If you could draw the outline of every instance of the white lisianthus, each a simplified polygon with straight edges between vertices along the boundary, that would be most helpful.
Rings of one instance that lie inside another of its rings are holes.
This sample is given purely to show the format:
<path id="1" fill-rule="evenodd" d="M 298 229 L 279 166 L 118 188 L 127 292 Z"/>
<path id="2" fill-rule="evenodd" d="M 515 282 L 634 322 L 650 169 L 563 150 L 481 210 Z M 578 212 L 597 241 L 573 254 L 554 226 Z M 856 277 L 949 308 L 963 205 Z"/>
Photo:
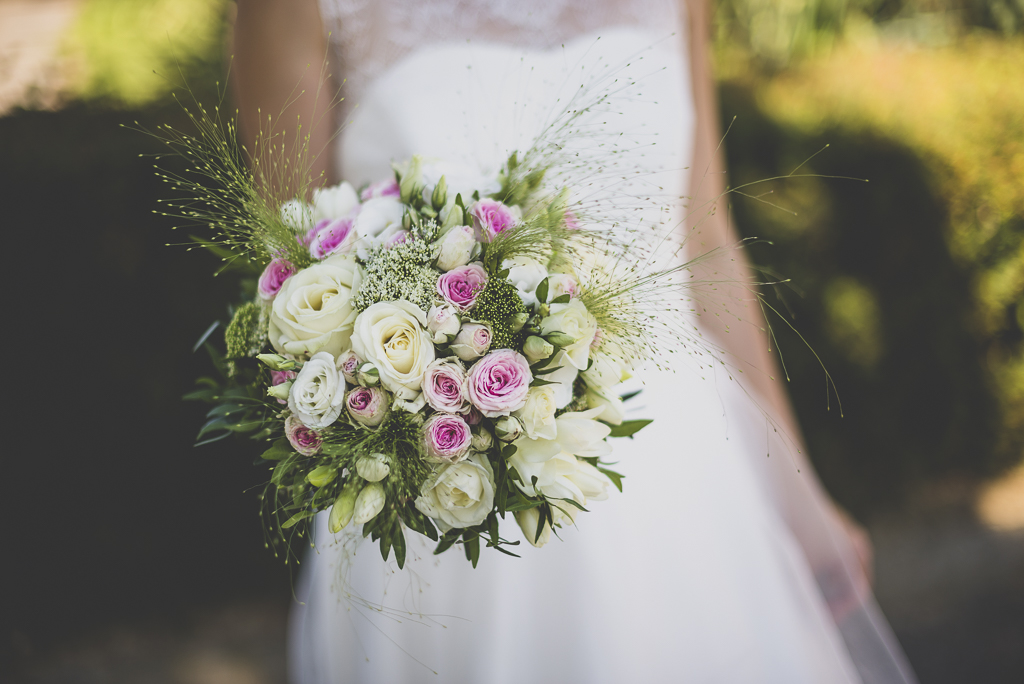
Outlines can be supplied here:
<path id="1" fill-rule="evenodd" d="M 435 243 L 439 251 L 436 264 L 439 269 L 446 272 L 458 267 L 470 263 L 479 249 L 479 244 L 475 237 L 473 227 L 461 225 L 452 228 Z"/>
<path id="2" fill-rule="evenodd" d="M 535 291 L 542 281 L 549 276 L 546 266 L 535 260 L 525 257 L 516 257 L 502 262 L 501 268 L 509 270 L 508 280 L 516 287 L 525 303 L 528 307 L 537 303 Z"/>
<path id="3" fill-rule="evenodd" d="M 597 417 L 601 420 L 613 425 L 620 425 L 625 417 L 624 403 L 620 397 L 609 389 L 603 388 L 588 387 L 585 397 L 589 408 L 593 409 L 602 408 Z"/>
<path id="4" fill-rule="evenodd" d="M 422 375 L 426 367 L 436 356 L 430 333 L 426 329 L 426 314 L 415 305 L 403 299 L 391 302 L 380 302 L 372 305 L 361 313 L 355 320 L 351 341 L 353 350 L 360 358 L 374 365 L 378 372 L 381 383 L 401 400 L 414 400 L 420 392 Z"/>
<path id="5" fill-rule="evenodd" d="M 352 185 L 346 181 L 331 187 L 317 189 L 313 194 L 313 220 L 318 221 L 324 219 L 336 219 L 345 218 L 359 203 L 358 195 Z"/>
<path id="6" fill-rule="evenodd" d="M 568 304 L 552 304 L 550 308 L 550 315 L 541 320 L 541 331 L 544 336 L 554 332 L 560 332 L 573 338 L 575 342 L 563 348 L 564 355 L 577 370 L 583 370 L 588 366 L 590 347 L 597 332 L 597 323 L 595 318 L 589 313 L 581 300 L 572 298 Z"/>
<path id="7" fill-rule="evenodd" d="M 524 407 L 512 413 L 519 419 L 528 438 L 533 439 L 555 439 L 557 435 L 557 429 L 555 415 L 556 409 L 555 392 L 552 385 L 543 386 L 530 388 Z"/>
<path id="8" fill-rule="evenodd" d="M 521 438 L 513 443 L 518 449 L 509 459 L 509 465 L 515 468 L 522 480 L 515 482 L 523 492 L 531 496 L 541 495 L 551 498 L 570 498 L 584 506 L 588 500 L 602 500 L 607 497 L 607 490 L 610 480 L 587 462 L 579 460 L 576 456 L 590 457 L 607 455 L 612 449 L 604 440 L 610 432 L 610 427 L 595 420 L 601 409 L 592 409 L 587 411 L 566 413 L 556 419 L 558 437 L 554 440 Z"/>
<path id="9" fill-rule="evenodd" d="M 282 203 L 280 210 L 282 221 L 295 232 L 298 234 L 303 235 L 314 226 L 313 209 L 305 202 L 297 199 L 293 199 Z"/>
<path id="10" fill-rule="evenodd" d="M 304 365 L 292 383 L 288 399 L 288 405 L 293 414 L 307 427 L 317 429 L 327 427 L 336 421 L 344 407 L 345 389 L 344 379 L 337 369 L 334 357 L 325 351 L 312 356 Z"/>
<path id="11" fill-rule="evenodd" d="M 269 340 L 278 353 L 302 357 L 325 351 L 334 356 L 339 355 L 348 344 L 356 312 L 351 305 L 352 296 L 362 281 L 362 270 L 353 257 L 348 255 L 336 255 L 301 271 L 285 281 L 272 305 L 269 326 Z"/>
<path id="12" fill-rule="evenodd" d="M 495 484 L 492 468 L 486 456 L 474 452 L 458 463 L 438 465 L 423 484 L 420 495 L 414 503 L 418 510 L 436 521 L 439 528 L 444 532 L 452 528 L 464 528 L 480 524 L 487 518 L 493 506 Z"/>

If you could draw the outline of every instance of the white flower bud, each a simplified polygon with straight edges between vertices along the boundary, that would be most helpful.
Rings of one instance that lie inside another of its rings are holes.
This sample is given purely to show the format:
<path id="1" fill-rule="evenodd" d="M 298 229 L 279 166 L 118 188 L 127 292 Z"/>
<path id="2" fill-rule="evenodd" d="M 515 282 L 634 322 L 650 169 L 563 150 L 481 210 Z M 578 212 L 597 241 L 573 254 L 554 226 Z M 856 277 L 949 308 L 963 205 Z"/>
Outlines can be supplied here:
<path id="1" fill-rule="evenodd" d="M 268 387 L 267 392 L 268 396 L 281 400 L 287 400 L 289 395 L 290 389 L 293 383 L 291 381 Z"/>
<path id="2" fill-rule="evenodd" d="M 337 469 L 330 465 L 322 465 L 307 473 L 307 479 L 314 487 L 321 488 L 333 481 L 337 475 Z"/>
<path id="3" fill-rule="evenodd" d="M 256 358 L 272 370 L 277 371 L 285 371 L 294 370 L 298 365 L 296 361 L 277 354 L 259 354 Z"/>
<path id="4" fill-rule="evenodd" d="M 468 226 L 454 226 L 439 241 L 439 252 L 436 263 L 438 268 L 446 272 L 469 263 L 478 247 L 473 228 Z"/>
<path id="5" fill-rule="evenodd" d="M 554 346 L 539 336 L 532 335 L 527 338 L 524 344 L 523 353 L 532 364 L 549 357 L 554 353 Z"/>
<path id="6" fill-rule="evenodd" d="M 354 385 L 358 384 L 356 376 L 360 365 L 362 363 L 354 351 L 350 349 L 337 358 L 337 366 L 344 376 L 347 382 Z"/>
<path id="7" fill-rule="evenodd" d="M 458 333 L 461 327 L 461 321 L 455 308 L 450 305 L 432 306 L 427 316 L 427 330 L 432 333 L 434 344 L 448 344 Z"/>
<path id="8" fill-rule="evenodd" d="M 555 331 L 545 336 L 545 339 L 552 344 L 557 345 L 560 347 L 567 347 L 576 343 L 576 338 L 559 331 Z"/>
<path id="9" fill-rule="evenodd" d="M 379 384 L 380 381 L 378 369 L 371 363 L 367 362 L 360 366 L 356 374 L 356 379 L 359 385 L 366 387 L 373 387 Z"/>
<path id="10" fill-rule="evenodd" d="M 390 473 L 390 468 L 386 456 L 381 453 L 376 453 L 360 458 L 356 461 L 356 470 L 358 475 L 369 482 L 378 482 L 387 477 Z"/>
<path id="11" fill-rule="evenodd" d="M 495 421 L 494 426 L 495 435 L 500 441 L 510 442 L 514 441 L 520 437 L 523 431 L 522 426 L 519 420 L 512 416 L 504 416 Z"/>
<path id="12" fill-rule="evenodd" d="M 385 502 L 385 493 L 383 488 L 378 482 L 374 482 L 367 485 L 360 491 L 355 501 L 353 517 L 353 521 L 357 524 L 364 524 L 370 521 L 383 509 Z"/>
<path id="13" fill-rule="evenodd" d="M 536 507 L 515 512 L 515 518 L 528 542 L 532 545 L 539 548 L 546 544 L 551 539 L 551 528 L 549 523 L 545 522 L 538 538 L 537 534 L 537 530 L 540 519 L 539 509 Z"/>
<path id="14" fill-rule="evenodd" d="M 486 324 L 470 323 L 463 326 L 451 345 L 451 351 L 463 361 L 471 361 L 483 355 L 489 348 L 491 341 L 491 330 Z"/>
<path id="15" fill-rule="evenodd" d="M 491 433 L 481 426 L 475 426 L 472 432 L 471 449 L 481 452 L 485 452 L 491 448 L 494 441 Z"/>
<path id="16" fill-rule="evenodd" d="M 357 482 L 354 478 L 346 484 L 337 498 L 331 510 L 329 517 L 329 530 L 333 533 L 337 533 L 347 525 L 352 519 L 356 498 L 359 490 Z"/>

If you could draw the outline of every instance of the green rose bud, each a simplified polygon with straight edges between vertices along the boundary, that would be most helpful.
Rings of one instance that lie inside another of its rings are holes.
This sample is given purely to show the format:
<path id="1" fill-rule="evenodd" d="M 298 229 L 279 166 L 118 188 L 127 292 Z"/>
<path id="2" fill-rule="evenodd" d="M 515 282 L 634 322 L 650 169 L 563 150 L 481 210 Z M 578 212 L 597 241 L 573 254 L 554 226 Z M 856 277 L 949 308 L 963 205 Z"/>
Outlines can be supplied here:
<path id="1" fill-rule="evenodd" d="M 296 361 L 292 359 L 288 359 L 278 354 L 259 354 L 256 358 L 267 366 L 272 370 L 277 371 L 287 371 L 296 369 L 298 365 Z"/>
<path id="2" fill-rule="evenodd" d="M 431 203 L 434 209 L 439 212 L 444 206 L 447 200 L 447 184 L 445 176 L 442 176 L 434 188 L 431 198 Z"/>
<path id="3" fill-rule="evenodd" d="M 539 336 L 533 335 L 526 338 L 523 349 L 523 353 L 532 364 L 549 357 L 554 353 L 554 346 Z"/>
<path id="4" fill-rule="evenodd" d="M 267 392 L 268 396 L 281 400 L 287 401 L 289 395 L 290 389 L 293 383 L 290 381 L 277 385 L 268 387 Z"/>
<path id="5" fill-rule="evenodd" d="M 329 518 L 329 530 L 333 533 L 337 533 L 347 525 L 352 518 L 356 499 L 359 491 L 359 483 L 353 478 L 350 482 L 346 484 L 337 498 L 331 510 Z"/>
<path id="6" fill-rule="evenodd" d="M 512 416 L 504 416 L 495 421 L 494 426 L 495 436 L 500 440 L 506 442 L 511 442 L 519 438 L 522 433 L 522 426 L 518 419 Z"/>
<path id="7" fill-rule="evenodd" d="M 421 169 L 422 159 L 417 155 L 411 158 L 407 170 L 402 176 L 400 184 L 400 199 L 403 204 L 409 204 L 411 199 L 422 187 L 422 174 Z"/>
<path id="8" fill-rule="evenodd" d="M 511 320 L 511 328 L 513 333 L 518 333 L 524 326 L 531 316 L 525 312 L 521 312 L 514 315 Z"/>
<path id="9" fill-rule="evenodd" d="M 557 331 L 555 331 L 545 336 L 545 339 L 550 343 L 562 347 L 566 347 L 575 344 L 577 339 L 567 334 Z"/>

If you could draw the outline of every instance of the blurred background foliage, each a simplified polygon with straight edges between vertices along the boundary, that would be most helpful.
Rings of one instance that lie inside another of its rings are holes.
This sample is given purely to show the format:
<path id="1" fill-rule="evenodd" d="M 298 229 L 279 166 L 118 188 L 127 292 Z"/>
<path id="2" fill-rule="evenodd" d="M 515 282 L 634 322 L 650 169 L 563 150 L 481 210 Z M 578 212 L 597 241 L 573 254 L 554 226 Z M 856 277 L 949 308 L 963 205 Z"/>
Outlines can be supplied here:
<path id="1" fill-rule="evenodd" d="M 737 185 L 798 171 L 799 177 L 757 185 L 728 202 L 741 232 L 773 241 L 750 248 L 756 264 L 792 280 L 768 298 L 805 336 L 834 377 L 845 413 L 840 417 L 816 360 L 780 319 L 775 323 L 792 381 L 789 385 L 815 464 L 832 494 L 865 522 L 913 506 L 917 490 L 952 481 L 973 497 L 977 484 L 1021 463 L 1024 447 L 1024 0 L 716 0 L 715 49 L 731 182 Z M 75 392 L 75 409 L 61 419 L 62 431 L 14 433 L 11 454 L 38 454 L 40 438 L 48 446 L 45 478 L 36 459 L 16 458 L 7 466 L 9 519 L 34 521 L 11 526 L 18 561 L 0 616 L 0 657 L 25 654 L 100 623 L 154 615 L 165 625 L 178 610 L 253 596 L 288 598 L 289 570 L 262 547 L 253 486 L 265 479 L 244 444 L 191 448 L 203 410 L 179 400 L 207 366 L 191 345 L 236 295 L 237 283 L 212 277 L 215 259 L 168 247 L 170 222 L 151 213 L 168 189 L 151 173 L 155 142 L 120 124 L 189 126 L 171 95 L 186 80 L 205 103 L 215 100 L 229 66 L 225 42 L 234 5 L 228 0 L 45 0 L 71 14 L 60 38 L 59 97 L 40 97 L 41 81 L 0 107 L 0 177 L 7 225 L 38 227 L 10 233 L 10 254 L 36 254 L 40 235 L 49 237 L 52 274 L 29 298 L 15 297 L 15 320 L 34 321 L 33 353 L 66 360 L 71 326 L 75 352 L 107 394 L 124 399 L 118 415 Z M 987 568 L 1003 568 L 1016 589 L 971 569 L 963 585 L 971 602 L 982 583 L 989 603 L 1005 612 L 1001 623 L 979 608 L 961 629 L 948 627 L 967 613 L 934 607 L 951 594 L 946 584 L 927 582 L 931 547 L 913 547 L 923 560 L 905 585 L 893 579 L 910 557 L 879 553 L 879 596 L 924 681 L 1015 681 L 1024 667 L 1020 574 L 998 546 Z M 1005 529 L 1024 530 L 1024 467 L 1018 465 L 1017 485 L 992 509 Z M 50 387 L 27 377 L 25 406 L 48 406 Z M 975 527 L 968 527 L 954 552 L 986 559 Z M 904 548 L 906 537 L 877 535 L 884 548 Z M 80 306 L 82 283 L 89 302 L 118 302 L 109 308 Z M 55 315 L 39 317 L 39 301 L 53 303 Z M 7 7 L 30 0 L 0 0 L 0 13 Z M 117 439 L 96 432 L 114 425 Z M 920 586 L 919 599 L 898 604 Z M 926 603 L 931 622 L 917 622 Z M 963 559 L 946 567 L 974 568 Z"/>

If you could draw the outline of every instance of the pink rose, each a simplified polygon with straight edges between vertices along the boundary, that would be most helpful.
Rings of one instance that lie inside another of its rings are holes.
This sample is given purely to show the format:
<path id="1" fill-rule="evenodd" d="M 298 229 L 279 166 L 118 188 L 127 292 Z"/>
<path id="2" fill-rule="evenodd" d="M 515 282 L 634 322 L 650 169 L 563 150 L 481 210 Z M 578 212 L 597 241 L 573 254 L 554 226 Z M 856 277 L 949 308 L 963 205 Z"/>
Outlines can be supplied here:
<path id="1" fill-rule="evenodd" d="M 400 197 L 400 189 L 398 184 L 394 178 L 390 178 L 372 183 L 361 192 L 360 200 L 364 202 L 370 199 L 382 197 Z"/>
<path id="2" fill-rule="evenodd" d="M 267 266 L 258 281 L 258 293 L 261 298 L 265 300 L 272 300 L 280 290 L 286 280 L 297 272 L 297 269 L 288 261 L 282 258 L 274 258 Z"/>
<path id="3" fill-rule="evenodd" d="M 348 251 L 354 239 L 353 224 L 353 217 L 338 219 L 325 219 L 318 221 L 312 232 L 312 238 L 309 245 L 310 253 L 316 260 L 322 260 L 329 255 L 338 252 Z"/>
<path id="4" fill-rule="evenodd" d="M 466 456 L 472 441 L 472 434 L 470 428 L 460 416 L 449 413 L 436 413 L 427 420 L 423 427 L 423 442 L 428 458 L 453 463 L 460 461 Z"/>
<path id="5" fill-rule="evenodd" d="M 364 425 L 372 427 L 379 425 L 384 419 L 389 407 L 388 396 L 384 390 L 378 387 L 358 387 L 349 392 L 346 398 L 346 408 L 353 419 Z"/>
<path id="6" fill-rule="evenodd" d="M 450 350 L 463 361 L 471 361 L 485 354 L 490 345 L 492 333 L 490 327 L 484 324 L 470 323 L 463 326 L 451 344 Z"/>
<path id="7" fill-rule="evenodd" d="M 353 385 L 358 384 L 357 377 L 357 372 L 362 362 L 355 353 L 354 351 L 350 350 L 338 357 L 337 366 L 344 376 L 346 381 Z"/>
<path id="8" fill-rule="evenodd" d="M 475 304 L 476 296 L 483 290 L 487 280 L 487 273 L 479 262 L 475 262 L 450 270 L 439 277 L 437 284 L 437 290 L 443 299 L 460 311 L 465 312 Z"/>
<path id="9" fill-rule="evenodd" d="M 422 392 L 428 404 L 438 412 L 459 413 L 466 411 L 470 408 L 465 393 L 466 376 L 464 367 L 460 361 L 450 359 L 436 359 L 429 364 L 424 371 L 422 378 Z"/>
<path id="10" fill-rule="evenodd" d="M 492 418 L 506 415 L 525 406 L 529 386 L 533 379 L 527 359 L 516 351 L 509 349 L 502 349 L 490 353 L 474 364 L 470 371 L 467 384 L 467 394 L 473 406 L 480 410 L 483 415 Z"/>
<path id="11" fill-rule="evenodd" d="M 293 380 L 297 374 L 293 371 L 270 371 L 271 379 L 271 386 L 277 386 Z M 287 404 L 287 401 L 282 399 L 277 399 L 278 403 L 283 404 Z"/>
<path id="12" fill-rule="evenodd" d="M 479 239 L 484 242 L 489 242 L 499 233 L 514 227 L 516 223 L 516 218 L 511 209 L 499 201 L 491 199 L 483 199 L 476 202 L 472 207 L 470 211 L 474 219 L 474 225 Z"/>
<path id="13" fill-rule="evenodd" d="M 312 456 L 318 452 L 322 444 L 322 440 L 318 432 L 307 427 L 295 415 L 290 415 L 286 418 L 285 425 L 285 435 L 292 447 L 299 453 L 306 456 Z"/>

